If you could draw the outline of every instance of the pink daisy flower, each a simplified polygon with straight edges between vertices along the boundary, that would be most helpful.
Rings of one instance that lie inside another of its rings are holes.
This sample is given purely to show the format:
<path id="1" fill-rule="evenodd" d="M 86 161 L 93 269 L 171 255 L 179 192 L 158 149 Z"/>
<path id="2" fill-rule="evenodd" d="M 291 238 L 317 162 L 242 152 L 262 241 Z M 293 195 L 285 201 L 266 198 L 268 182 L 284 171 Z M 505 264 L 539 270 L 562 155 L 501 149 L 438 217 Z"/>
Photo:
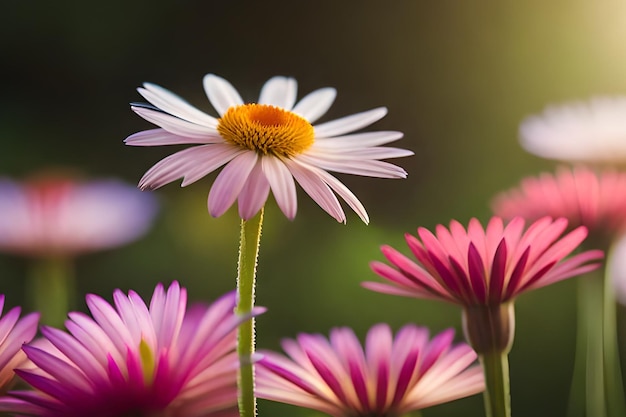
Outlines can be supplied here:
<path id="1" fill-rule="evenodd" d="M 554 174 L 544 173 L 537 177 L 530 177 L 523 179 L 518 187 L 501 193 L 494 198 L 492 208 L 497 215 L 508 219 L 518 216 L 533 220 L 546 216 L 567 218 L 571 227 L 582 225 L 588 229 L 590 234 L 606 237 L 610 240 L 626 231 L 626 173 L 610 169 L 597 172 L 585 166 L 578 166 L 573 168 L 561 167 Z"/>
<path id="2" fill-rule="evenodd" d="M 492 306 L 508 302 L 524 292 L 545 286 L 595 269 L 600 265 L 595 261 L 603 258 L 603 252 L 598 250 L 583 252 L 565 260 L 563 259 L 573 252 L 587 236 L 587 229 L 581 226 L 561 237 L 567 228 L 568 222 L 565 218 L 554 219 L 544 217 L 534 222 L 525 230 L 525 221 L 518 217 L 505 224 L 500 217 L 493 217 L 484 229 L 477 219 L 471 219 L 466 230 L 458 221 L 451 221 L 449 228 L 438 224 L 435 234 L 420 226 L 417 231 L 419 238 L 406 233 L 406 241 L 417 263 L 389 246 L 383 246 L 381 250 L 392 266 L 377 261 L 371 262 L 371 269 L 389 283 L 365 282 L 362 286 L 378 292 L 420 298 L 438 299 L 467 307 L 476 306 Z"/>
<path id="3" fill-rule="evenodd" d="M 51 177 L 20 183 L 0 178 L 0 250 L 13 253 L 33 256 L 72 255 L 119 246 L 136 239 L 147 231 L 156 213 L 156 203 L 153 197 L 117 180 L 101 180 L 80 182 L 66 178 Z"/>
<path id="4" fill-rule="evenodd" d="M 525 119 L 520 126 L 520 143 L 527 151 L 540 157 L 564 161 L 595 163 L 607 163 L 622 162 L 626 160 L 626 97 L 595 97 L 587 101 L 580 101 L 547 107 L 541 114 L 531 116 Z"/>
<path id="5" fill-rule="evenodd" d="M 218 114 L 217 118 L 202 112 L 171 92 L 154 84 L 147 83 L 137 91 L 152 105 L 134 104 L 132 110 L 160 128 L 135 133 L 125 140 L 126 144 L 136 146 L 152 146 L 186 144 L 198 145 L 178 152 L 160 161 L 144 175 L 139 184 L 141 189 L 155 189 L 183 177 L 182 186 L 189 185 L 224 165 L 209 192 L 208 209 L 212 216 L 221 216 L 237 199 L 240 215 L 244 220 L 253 217 L 264 205 L 271 190 L 280 209 L 291 220 L 297 212 L 296 183 L 325 211 L 340 222 L 345 222 L 346 217 L 336 195 L 340 196 L 367 224 L 368 216 L 362 204 L 351 191 L 328 171 L 383 178 L 406 178 L 406 173 L 402 168 L 380 160 L 413 155 L 412 151 L 379 146 L 401 139 L 402 133 L 393 131 L 355 132 L 374 123 L 386 115 L 386 108 L 378 108 L 320 124 L 312 125 L 331 107 L 336 95 L 335 89 L 325 88 L 314 91 L 296 102 L 297 84 L 295 79 L 277 76 L 267 81 L 262 89 L 257 103 L 245 103 L 235 88 L 227 80 L 209 73 L 203 80 L 207 96 Z"/>
<path id="6" fill-rule="evenodd" d="M 114 293 L 114 306 L 95 295 L 87 295 L 87 303 L 93 317 L 78 312 L 70 313 L 66 326 L 69 333 L 49 327 L 41 328 L 47 343 L 23 346 L 24 352 L 38 368 L 15 371 L 21 378 L 34 387 L 36 391 L 13 391 L 10 398 L 0 400 L 0 410 L 26 415 L 48 417 L 119 417 L 133 415 L 183 417 L 206 416 L 238 416 L 236 378 L 239 361 L 236 351 L 236 329 L 239 324 L 262 311 L 256 308 L 251 315 L 240 317 L 234 314 L 235 292 L 229 293 L 208 306 L 199 305 L 186 310 L 187 291 L 174 282 L 166 291 L 160 283 L 156 288 L 149 306 L 133 290 L 127 295 L 118 290 Z"/>
<path id="7" fill-rule="evenodd" d="M 0 393 L 3 395 L 12 384 L 15 375 L 14 368 L 24 365 L 27 361 L 26 356 L 22 350 L 22 345 L 31 341 L 37 332 L 39 314 L 32 313 L 20 318 L 21 309 L 16 306 L 3 315 L 2 314 L 4 308 L 5 296 L 0 294 Z"/>
<path id="8" fill-rule="evenodd" d="M 289 357 L 266 351 L 257 366 L 257 393 L 258 397 L 318 410 L 335 417 L 401 416 L 410 412 L 479 393 L 485 389 L 481 366 L 473 365 L 478 355 L 465 343 L 453 345 L 454 330 L 447 330 L 430 339 L 428 329 L 411 325 L 404 326 L 394 337 L 388 325 L 378 324 L 369 330 L 364 349 L 352 330 L 348 328 L 332 329 L 329 340 L 319 334 L 300 334 L 296 340 L 284 340 L 282 344 Z"/>

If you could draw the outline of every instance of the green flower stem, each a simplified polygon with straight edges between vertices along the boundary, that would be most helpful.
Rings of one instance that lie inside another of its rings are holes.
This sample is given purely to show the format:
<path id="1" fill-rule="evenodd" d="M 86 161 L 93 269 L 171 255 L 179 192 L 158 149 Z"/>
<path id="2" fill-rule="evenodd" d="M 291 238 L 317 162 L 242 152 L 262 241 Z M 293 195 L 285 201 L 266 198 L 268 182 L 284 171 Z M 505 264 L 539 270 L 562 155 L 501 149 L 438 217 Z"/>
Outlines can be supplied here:
<path id="1" fill-rule="evenodd" d="M 488 305 L 466 306 L 463 311 L 463 328 L 466 339 L 478 355 L 484 371 L 486 388 L 484 395 L 486 417 L 511 417 L 510 379 L 509 374 L 508 355 L 514 339 L 515 316 L 513 301 L 499 305 Z"/>
<path id="2" fill-rule="evenodd" d="M 511 417 L 510 392 L 510 386 L 508 356 L 506 352 L 495 352 L 480 354 L 480 360 L 483 367 L 485 378 L 486 388 L 484 395 L 485 408 L 487 417 Z"/>
<path id="3" fill-rule="evenodd" d="M 588 417 L 608 417 L 605 399 L 605 383 L 603 350 L 604 340 L 603 308 L 604 300 L 604 281 L 601 271 L 596 271 L 580 278 L 578 282 L 578 329 L 574 375 L 571 391 L 569 417 L 583 416 Z"/>
<path id="4" fill-rule="evenodd" d="M 246 221 L 242 219 L 241 224 L 237 285 L 238 302 L 235 310 L 237 314 L 249 314 L 254 306 L 256 270 L 263 219 L 263 208 L 257 215 Z M 241 324 L 238 330 L 238 343 L 237 347 L 240 360 L 240 366 L 238 378 L 239 396 L 239 408 L 241 417 L 256 417 L 256 399 L 254 393 L 254 370 L 251 361 L 251 356 L 254 352 L 255 343 L 254 318 Z"/>
<path id="5" fill-rule="evenodd" d="M 75 292 L 73 270 L 71 263 L 68 259 L 61 257 L 50 257 L 33 261 L 30 273 L 30 278 L 28 284 L 28 296 L 30 300 L 31 307 L 36 311 L 41 312 L 41 322 L 47 325 L 59 327 L 62 326 L 71 307 Z"/>
<path id="6" fill-rule="evenodd" d="M 626 416 L 626 400 L 624 394 L 624 387 L 621 372 L 621 367 L 619 353 L 617 326 L 617 304 L 613 286 L 611 282 L 611 272 L 607 266 L 604 278 L 604 298 L 603 321 L 603 353 L 606 387 L 606 395 L 608 415 L 612 417 Z M 608 257 L 611 258 L 614 254 L 610 251 Z M 605 264 L 611 265 L 610 258 Z"/>

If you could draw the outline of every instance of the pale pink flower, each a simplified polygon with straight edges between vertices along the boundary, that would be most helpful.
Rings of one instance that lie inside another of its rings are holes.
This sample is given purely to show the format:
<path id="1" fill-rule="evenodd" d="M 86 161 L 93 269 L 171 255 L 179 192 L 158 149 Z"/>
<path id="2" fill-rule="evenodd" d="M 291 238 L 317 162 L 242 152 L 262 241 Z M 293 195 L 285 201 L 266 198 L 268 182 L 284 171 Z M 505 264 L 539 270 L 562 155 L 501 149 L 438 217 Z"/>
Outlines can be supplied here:
<path id="1" fill-rule="evenodd" d="M 541 114 L 528 117 L 522 123 L 520 127 L 520 143 L 528 152 L 544 158 L 575 162 L 598 163 L 626 162 L 626 97 L 614 97 L 596 97 L 586 101 L 579 101 L 556 106 L 549 106 Z"/>
<path id="2" fill-rule="evenodd" d="M 0 294 L 0 393 L 4 394 L 11 385 L 15 377 L 14 369 L 25 364 L 27 361 L 26 356 L 22 350 L 22 345 L 31 341 L 37 332 L 39 313 L 32 313 L 20 318 L 21 307 L 15 307 L 8 311 L 6 314 L 2 315 L 5 302 L 5 296 Z"/>
<path id="3" fill-rule="evenodd" d="M 543 173 L 536 177 L 528 177 L 522 180 L 519 186 L 498 194 L 494 199 L 492 205 L 495 214 L 504 218 L 523 217 L 531 221 L 546 216 L 567 218 L 570 227 L 585 226 L 591 235 L 611 240 L 626 231 L 626 173 L 609 168 L 597 171 L 582 165 L 571 168 L 561 167 L 554 173 Z"/>
<path id="4" fill-rule="evenodd" d="M 300 334 L 296 340 L 284 340 L 282 345 L 289 357 L 268 351 L 260 351 L 262 356 L 257 365 L 257 391 L 258 397 L 321 411 L 335 417 L 363 417 L 376 416 L 399 417 L 413 411 L 476 394 L 484 391 L 484 381 L 481 366 L 473 365 L 478 355 L 465 343 L 453 344 L 454 330 L 447 330 L 430 339 L 428 329 L 411 325 L 404 326 L 394 337 L 388 325 L 378 324 L 369 330 L 364 349 L 352 330 L 348 328 L 336 328 L 331 331 L 330 340 L 319 334 Z"/>
<path id="5" fill-rule="evenodd" d="M 534 222 L 526 229 L 524 220 L 518 216 L 505 225 L 501 217 L 492 217 L 485 229 L 477 219 L 470 220 L 467 230 L 457 221 L 451 221 L 449 228 L 438 224 L 435 234 L 420 226 L 417 231 L 418 237 L 406 233 L 406 240 L 415 261 L 389 246 L 383 246 L 381 250 L 391 265 L 376 261 L 371 263 L 372 270 L 389 283 L 363 282 L 364 287 L 378 292 L 419 298 L 438 299 L 466 307 L 479 306 L 494 306 L 512 301 L 520 294 L 596 269 L 599 265 L 596 261 L 603 257 L 603 252 L 599 250 L 585 251 L 565 260 L 587 237 L 587 228 L 581 226 L 561 237 L 567 228 L 568 222 L 565 218 L 554 219 L 544 217 Z"/>
<path id="6" fill-rule="evenodd" d="M 234 312 L 236 294 L 232 292 L 220 298 L 209 306 L 199 305 L 186 310 L 187 292 L 175 282 L 166 291 L 161 284 L 156 287 L 149 306 L 133 290 L 127 295 L 117 289 L 114 294 L 114 305 L 95 295 L 87 295 L 87 303 L 93 317 L 78 312 L 70 313 L 66 326 L 70 333 L 44 326 L 41 331 L 48 342 L 24 346 L 25 355 L 38 367 L 15 371 L 18 375 L 33 387 L 35 391 L 13 391 L 0 402 L 0 410 L 26 415 L 46 417 L 120 417 L 133 415 L 179 417 L 238 417 L 236 380 L 239 360 L 236 350 L 236 329 L 239 324 L 262 311 L 258 307 L 248 316 L 237 316 Z"/>
<path id="7" fill-rule="evenodd" d="M 142 189 L 155 189 L 183 177 L 182 186 L 189 185 L 223 166 L 209 192 L 208 209 L 212 216 L 221 216 L 237 199 L 240 217 L 248 220 L 263 207 L 271 190 L 280 209 L 291 220 L 297 212 L 296 183 L 323 209 L 338 221 L 345 222 L 346 217 L 336 195 L 342 198 L 367 224 L 368 216 L 362 204 L 351 191 L 328 171 L 383 178 L 406 178 L 406 173 L 402 168 L 380 160 L 412 155 L 412 151 L 379 146 L 401 139 L 402 133 L 393 131 L 355 132 L 374 123 L 386 115 L 386 108 L 378 108 L 320 124 L 313 125 L 331 106 L 337 94 L 334 88 L 325 88 L 314 91 L 296 102 L 297 84 L 295 79 L 277 76 L 267 81 L 262 89 L 257 103 L 245 103 L 235 88 L 227 80 L 212 74 L 204 76 L 204 87 L 209 100 L 218 114 L 217 118 L 200 111 L 173 93 L 154 84 L 147 83 L 137 91 L 152 105 L 135 104 L 131 107 L 137 114 L 160 127 L 131 135 L 125 140 L 126 144 L 136 146 L 153 146 L 186 144 L 197 145 L 178 152 L 160 161 L 144 175 L 139 184 Z"/>
<path id="8" fill-rule="evenodd" d="M 78 181 L 67 178 L 50 177 L 21 183 L 0 177 L 0 251 L 33 256 L 64 255 L 72 255 L 119 246 L 134 240 L 144 234 L 149 228 L 156 213 L 156 202 L 153 196 L 139 191 L 135 188 L 117 180 Z"/>

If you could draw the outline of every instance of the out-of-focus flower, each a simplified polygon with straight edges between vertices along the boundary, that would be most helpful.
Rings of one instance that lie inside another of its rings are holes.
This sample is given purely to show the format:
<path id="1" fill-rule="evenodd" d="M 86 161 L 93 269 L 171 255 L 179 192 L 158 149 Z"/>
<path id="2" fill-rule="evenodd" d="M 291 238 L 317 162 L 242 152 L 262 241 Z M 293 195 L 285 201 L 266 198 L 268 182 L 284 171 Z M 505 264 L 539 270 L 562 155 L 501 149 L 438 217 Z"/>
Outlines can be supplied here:
<path id="1" fill-rule="evenodd" d="M 118 246 L 136 239 L 147 231 L 156 213 L 156 202 L 154 197 L 118 180 L 103 180 L 79 182 L 67 178 L 49 177 L 22 183 L 0 178 L 0 251 L 33 256 L 68 256 Z"/>
<path id="2" fill-rule="evenodd" d="M 588 249 L 603 249 L 610 263 L 616 264 L 618 255 L 613 248 L 614 243 L 626 230 L 626 173 L 606 168 L 596 171 L 583 165 L 570 168 L 560 167 L 555 174 L 545 173 L 539 176 L 523 179 L 519 187 L 503 192 L 494 198 L 492 206 L 495 213 L 505 218 L 521 216 L 531 221 L 545 215 L 567 218 L 570 228 L 581 226 L 587 228 L 589 236 L 581 246 Z M 594 410 L 596 406 L 613 410 L 616 415 L 626 415 L 617 345 L 617 337 L 615 325 L 615 303 L 609 285 L 620 283 L 618 276 L 608 269 L 579 280 L 579 329 L 575 375 L 572 392 L 587 392 L 582 403 Z M 604 281 L 601 275 L 607 275 Z M 598 414 L 592 410 L 591 415 Z M 620 290 L 615 295 L 619 296 Z"/>
<path id="3" fill-rule="evenodd" d="M 421 226 L 417 231 L 419 238 L 406 233 L 406 241 L 417 263 L 389 246 L 383 246 L 381 250 L 392 266 L 376 261 L 371 263 L 372 270 L 389 283 L 366 282 L 362 285 L 371 290 L 396 295 L 441 300 L 461 305 L 464 311 L 466 337 L 474 349 L 483 354 L 483 349 L 495 349 L 508 352 L 514 337 L 514 324 L 513 301 L 518 295 L 598 268 L 597 260 L 603 258 L 603 251 L 593 250 L 580 253 L 568 259 L 564 259 L 577 248 L 587 235 L 586 227 L 581 226 L 561 237 L 568 223 L 564 217 L 555 220 L 545 217 L 534 222 L 525 231 L 525 221 L 518 216 L 505 225 L 500 217 L 493 217 L 484 229 L 477 219 L 470 220 L 467 230 L 457 221 L 451 221 L 449 228 L 438 224 L 435 235 Z M 495 315 L 499 324 L 490 323 L 492 327 L 499 327 L 498 331 L 493 330 L 488 334 L 473 328 L 477 324 L 484 323 L 484 316 Z M 484 340 L 493 337 L 498 340 Z"/>
<path id="4" fill-rule="evenodd" d="M 199 305 L 186 310 L 187 292 L 175 282 L 166 291 L 162 285 L 157 285 L 149 306 L 132 290 L 127 296 L 119 290 L 114 293 L 114 306 L 94 294 L 87 296 L 87 303 L 93 317 L 78 312 L 70 313 L 66 326 L 70 333 L 44 326 L 41 331 L 49 343 L 23 346 L 24 352 L 38 368 L 15 371 L 21 378 L 34 387 L 36 391 L 13 391 L 0 401 L 0 410 L 22 414 L 46 417 L 118 417 L 135 415 L 180 417 L 201 416 L 238 416 L 236 378 L 239 359 L 236 353 L 236 329 L 239 324 L 262 311 L 257 308 L 248 316 L 238 316 L 233 312 L 236 297 L 234 292 L 225 295 L 209 306 Z"/>
<path id="5" fill-rule="evenodd" d="M 614 242 L 609 253 L 609 258 L 607 261 L 608 276 L 614 289 L 615 297 L 622 305 L 626 305 L 626 235 L 623 235 Z"/>
<path id="6" fill-rule="evenodd" d="M 204 90 L 220 118 L 214 117 L 202 112 L 168 90 L 148 82 L 137 91 L 152 105 L 135 104 L 131 107 L 137 114 L 160 127 L 131 135 L 125 140 L 126 144 L 136 146 L 153 146 L 183 144 L 195 144 L 199 145 L 178 152 L 160 161 L 144 175 L 139 184 L 142 189 L 155 189 L 182 177 L 182 187 L 190 184 L 225 165 L 209 191 L 208 208 L 211 215 L 220 216 L 238 199 L 239 214 L 244 219 L 250 219 L 263 207 L 271 190 L 281 211 L 291 220 L 296 216 L 297 204 L 295 181 L 322 208 L 338 221 L 345 222 L 346 217 L 336 195 L 340 196 L 367 224 L 368 217 L 364 207 L 349 189 L 327 171 L 382 178 L 404 178 L 407 174 L 402 168 L 380 160 L 413 155 L 412 151 L 379 146 L 402 138 L 402 133 L 393 131 L 352 133 L 377 121 L 387 114 L 386 108 L 378 108 L 317 125 L 312 125 L 331 107 L 337 92 L 332 88 L 319 89 L 309 94 L 296 103 L 297 84 L 295 79 L 277 76 L 267 81 L 261 91 L 258 103 L 245 103 L 235 88 L 227 80 L 212 74 L 204 76 Z"/>
<path id="7" fill-rule="evenodd" d="M 520 143 L 527 151 L 540 157 L 564 161 L 595 163 L 613 163 L 626 161 L 626 97 L 597 97 L 585 102 L 575 102 L 546 108 L 542 114 L 531 116 L 524 120 L 520 127 Z"/>
<path id="8" fill-rule="evenodd" d="M 626 231 L 626 173 L 610 169 L 605 169 L 599 172 L 584 166 L 577 166 L 573 168 L 561 167 L 554 174 L 544 173 L 537 177 L 530 177 L 523 179 L 518 187 L 498 194 L 493 200 L 492 207 L 495 214 L 507 219 L 520 216 L 531 221 L 546 216 L 567 218 L 571 228 L 585 226 L 596 242 L 600 239 L 609 242 Z"/>
<path id="9" fill-rule="evenodd" d="M 13 381 L 15 376 L 14 369 L 22 365 L 27 361 L 26 356 L 22 350 L 22 345 L 31 341 L 37 332 L 39 314 L 33 312 L 21 318 L 20 317 L 21 308 L 15 307 L 0 317 L 0 394 L 5 394 Z M 0 294 L 0 316 L 4 308 L 5 296 Z"/>
<path id="10" fill-rule="evenodd" d="M 330 340 L 319 334 L 300 334 L 296 340 L 283 340 L 283 348 L 290 358 L 268 351 L 263 352 L 257 367 L 257 393 L 258 397 L 318 410 L 335 417 L 358 417 L 379 416 L 398 417 L 413 411 L 476 394 L 485 390 L 481 366 L 472 366 L 478 355 L 465 343 L 452 345 L 454 332 L 448 329 L 430 340 L 428 329 L 411 325 L 404 326 L 394 337 L 388 325 L 380 324 L 370 328 L 364 349 L 352 330 L 347 328 L 336 328 L 331 331 Z"/>

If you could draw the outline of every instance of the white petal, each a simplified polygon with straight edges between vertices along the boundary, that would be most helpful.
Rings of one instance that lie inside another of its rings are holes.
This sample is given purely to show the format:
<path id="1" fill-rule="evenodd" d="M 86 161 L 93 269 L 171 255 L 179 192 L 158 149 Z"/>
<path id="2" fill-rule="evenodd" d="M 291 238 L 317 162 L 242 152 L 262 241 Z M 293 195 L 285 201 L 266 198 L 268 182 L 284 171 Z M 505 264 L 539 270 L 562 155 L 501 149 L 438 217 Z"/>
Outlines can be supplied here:
<path id="1" fill-rule="evenodd" d="M 259 99 L 259 104 L 265 104 L 277 106 L 287 110 L 291 110 L 295 104 L 297 92 L 297 84 L 296 79 L 279 76 L 275 76 L 266 82 L 262 88 Z"/>
<path id="2" fill-rule="evenodd" d="M 242 219 L 247 220 L 256 215 L 266 202 L 269 194 L 270 186 L 268 181 L 263 173 L 260 161 L 258 161 L 249 176 L 248 179 L 240 193 L 238 198 L 239 214 Z"/>
<path id="3" fill-rule="evenodd" d="M 201 170 L 208 173 L 226 163 L 239 153 L 246 152 L 230 145 L 222 144 L 197 146 L 180 151 L 165 158 L 160 161 L 147 171 L 141 179 L 138 186 L 142 189 L 156 189 L 181 177 L 185 177 L 184 185 L 186 185 L 200 178 L 198 174 Z"/>
<path id="4" fill-rule="evenodd" d="M 235 88 L 225 79 L 213 74 L 207 74 L 203 80 L 205 91 L 211 103 L 221 117 L 226 112 L 228 108 L 239 105 L 244 104 L 243 100 Z"/>
<path id="5" fill-rule="evenodd" d="M 247 152 L 247 150 L 228 144 L 216 144 L 211 146 L 211 148 L 207 148 L 207 155 L 203 156 L 202 162 L 197 164 L 195 167 L 186 173 L 180 187 L 184 187 L 197 181 L 210 173 L 235 157 L 242 153 Z"/>
<path id="6" fill-rule="evenodd" d="M 181 136 L 197 139 L 212 138 L 219 134 L 216 130 L 207 126 L 195 124 L 178 118 L 174 116 L 155 110 L 153 110 L 142 107 L 131 106 L 131 109 L 140 116 L 146 120 L 157 125 L 171 133 Z"/>
<path id="7" fill-rule="evenodd" d="M 307 150 L 307 155 L 338 161 L 369 160 L 379 160 L 411 156 L 415 154 L 412 151 L 400 148 L 388 147 L 374 147 L 347 149 L 332 149 L 326 150 L 313 146 L 311 149 Z"/>
<path id="8" fill-rule="evenodd" d="M 234 202 L 240 193 L 249 177 L 250 173 L 254 167 L 258 158 L 256 152 L 247 151 L 240 154 L 229 162 L 221 171 L 210 190 L 208 198 L 208 206 L 209 212 L 212 216 L 217 217 L 221 216 Z"/>
<path id="9" fill-rule="evenodd" d="M 345 200 L 348 205 L 354 210 L 364 223 L 369 224 L 369 217 L 363 205 L 358 199 L 346 186 L 333 176 L 323 170 L 319 170 L 318 174 L 322 179 L 325 182 L 330 186 L 332 190 Z"/>
<path id="10" fill-rule="evenodd" d="M 166 112 L 175 116 L 191 122 L 214 128 L 218 125 L 217 119 L 201 111 L 176 94 L 164 88 L 154 84 L 148 83 L 144 83 L 144 88 L 137 89 L 140 94 L 153 105 Z"/>
<path id="11" fill-rule="evenodd" d="M 342 149 L 359 149 L 383 145 L 400 139 L 403 137 L 403 133 L 395 131 L 376 131 L 372 132 L 367 132 L 330 138 L 316 138 L 312 148 L 329 149 L 333 150 Z"/>
<path id="12" fill-rule="evenodd" d="M 295 179 L 309 196 L 325 211 L 339 222 L 344 223 L 346 222 L 345 214 L 340 204 L 335 195 L 325 182 L 320 179 L 318 175 L 304 166 L 293 162 L 287 159 L 285 162 Z"/>
<path id="13" fill-rule="evenodd" d="M 333 137 L 357 130 L 370 125 L 384 117 L 387 113 L 387 109 L 383 107 L 382 107 L 355 114 L 331 121 L 315 126 L 315 137 Z"/>
<path id="14" fill-rule="evenodd" d="M 306 119 L 311 123 L 313 123 L 326 113 L 333 103 L 337 93 L 335 89 L 329 87 L 316 90 L 303 97 L 295 106 L 292 110 L 294 113 L 298 114 Z"/>
<path id="15" fill-rule="evenodd" d="M 222 143 L 224 139 L 217 135 L 214 137 L 207 136 L 200 138 L 193 138 L 176 135 L 168 132 L 162 128 L 158 128 L 139 132 L 129 136 L 124 141 L 125 145 L 136 146 L 158 146 L 167 145 L 190 144 Z"/>
<path id="16" fill-rule="evenodd" d="M 407 174 L 405 170 L 397 166 L 384 161 L 372 160 L 345 160 L 339 159 L 326 155 L 314 155 L 304 154 L 297 156 L 299 160 L 308 164 L 321 168 L 325 170 L 356 175 L 381 178 L 406 178 Z"/>
<path id="17" fill-rule="evenodd" d="M 291 220 L 295 217 L 297 209 L 297 197 L 294 179 L 289 170 L 282 161 L 275 157 L 271 156 L 262 156 L 262 165 L 263 171 L 269 183 L 277 203 L 283 213 Z"/>

